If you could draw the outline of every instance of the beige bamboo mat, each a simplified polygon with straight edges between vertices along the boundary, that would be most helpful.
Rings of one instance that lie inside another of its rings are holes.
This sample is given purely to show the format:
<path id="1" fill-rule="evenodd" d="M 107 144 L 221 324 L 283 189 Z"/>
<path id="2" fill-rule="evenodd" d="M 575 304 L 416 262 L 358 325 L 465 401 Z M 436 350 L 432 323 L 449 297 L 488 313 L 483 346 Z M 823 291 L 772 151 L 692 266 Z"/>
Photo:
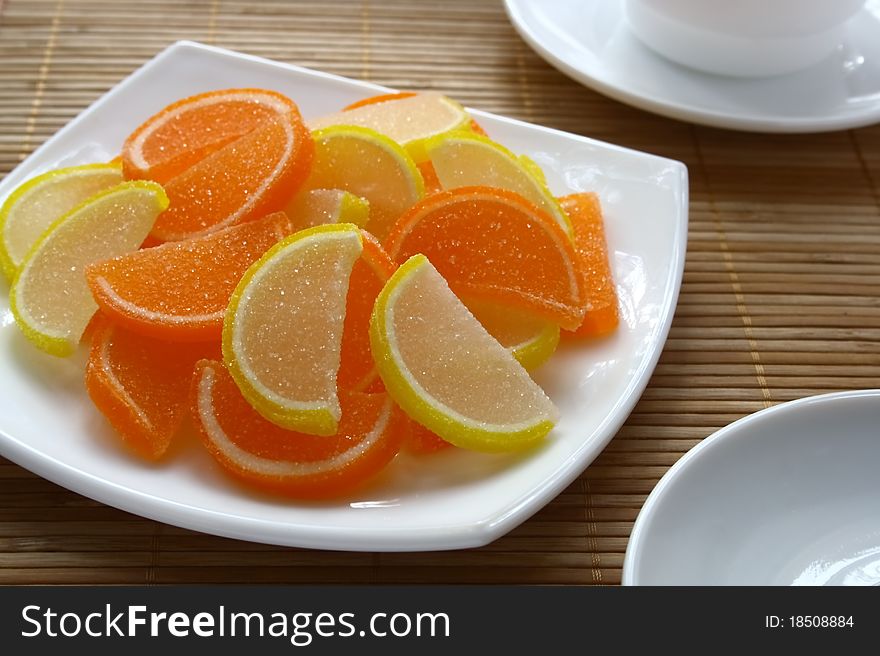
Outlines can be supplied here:
<path id="1" fill-rule="evenodd" d="M 670 337 L 650 385 L 628 422 L 588 471 L 536 516 L 491 546 L 469 551 L 407 554 L 329 553 L 256 545 L 198 534 L 135 517 L 68 492 L 0 458 L 0 583 L 345 582 L 618 584 L 626 543 L 636 514 L 659 477 L 687 450 L 721 426 L 774 403 L 834 390 L 880 387 L 880 127 L 805 137 L 750 135 L 690 126 L 631 109 L 577 85 L 544 63 L 514 33 L 499 2 L 489 0 L 292 2 L 288 1 L 0 0 L 0 176 L 8 171 L 102 93 L 173 40 L 192 39 L 399 88 L 441 90 L 472 106 L 682 160 L 690 167 L 692 202 L 687 262 L 681 297 Z"/>

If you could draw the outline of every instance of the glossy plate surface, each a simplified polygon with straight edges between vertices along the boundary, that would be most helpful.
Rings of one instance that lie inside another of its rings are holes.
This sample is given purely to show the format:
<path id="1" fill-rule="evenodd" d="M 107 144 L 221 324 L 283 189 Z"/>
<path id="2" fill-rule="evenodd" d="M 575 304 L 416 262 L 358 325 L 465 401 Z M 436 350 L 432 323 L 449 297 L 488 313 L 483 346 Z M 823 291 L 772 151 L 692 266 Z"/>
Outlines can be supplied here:
<path id="1" fill-rule="evenodd" d="M 876 476 L 880 456 L 880 390 L 864 390 L 811 397 L 775 406 L 744 418 L 716 432 L 691 450 L 666 473 L 649 497 L 635 523 L 626 554 L 622 577 L 624 585 L 880 585 L 880 477 Z"/>
<path id="2" fill-rule="evenodd" d="M 632 35 L 624 19 L 621 0 L 506 0 L 507 13 L 515 28 L 531 47 L 552 65 L 579 82 L 617 100 L 668 117 L 719 127 L 762 132 L 817 132 L 859 127 L 880 121 L 880 0 L 869 0 L 865 8 L 847 24 L 844 40 L 832 56 L 811 68 L 789 75 L 751 79 L 712 75 L 680 66 L 655 54 Z"/>
<path id="3" fill-rule="evenodd" d="M 20 334 L 9 311 L 7 288 L 0 292 L 0 454 L 74 491 L 140 515 L 200 531 L 266 543 L 346 550 L 427 550 L 479 546 L 501 536 L 550 501 L 592 461 L 623 423 L 645 386 L 657 360 L 669 328 L 681 280 L 687 228 L 687 175 L 683 164 L 477 111 L 473 113 L 490 134 L 515 151 L 532 155 L 544 169 L 555 194 L 591 189 L 600 193 L 607 215 L 609 245 L 620 293 L 623 324 L 617 335 L 599 342 L 561 349 L 537 377 L 561 410 L 562 419 L 544 446 L 526 456 L 490 456 L 458 451 L 421 459 L 400 457 L 375 484 L 355 496 L 332 503 L 292 503 L 250 492 L 229 481 L 196 443 L 184 443 L 166 465 L 148 466 L 128 456 L 87 398 L 82 380 L 82 359 L 60 360 L 38 353 Z M 334 111 L 354 100 L 383 91 L 381 87 L 183 41 L 162 52 L 53 137 L 0 184 L 0 200 L 26 178 L 52 167 L 108 159 L 116 154 L 129 130 L 171 101 L 210 89 L 247 86 L 275 89 L 295 99 L 307 119 Z"/>

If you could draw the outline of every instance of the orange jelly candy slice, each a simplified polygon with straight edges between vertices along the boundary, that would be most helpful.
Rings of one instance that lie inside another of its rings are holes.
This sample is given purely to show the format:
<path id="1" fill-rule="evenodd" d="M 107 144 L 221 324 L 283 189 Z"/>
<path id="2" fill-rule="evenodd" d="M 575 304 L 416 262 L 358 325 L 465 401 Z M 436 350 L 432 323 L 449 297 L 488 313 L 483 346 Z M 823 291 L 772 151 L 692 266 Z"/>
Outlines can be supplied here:
<path id="1" fill-rule="evenodd" d="M 286 213 L 277 212 L 257 221 L 228 228 L 206 236 L 186 241 L 168 243 L 90 265 L 86 274 L 92 294 L 99 306 L 109 317 L 136 332 L 165 339 L 189 341 L 220 339 L 224 315 L 233 291 L 244 273 L 265 251 L 293 230 Z"/>
<path id="2" fill-rule="evenodd" d="M 444 440 L 428 429 L 414 421 L 410 421 L 409 432 L 405 444 L 407 451 L 414 454 L 427 454 L 441 451 L 453 446 L 451 443 Z"/>
<path id="3" fill-rule="evenodd" d="M 263 418 L 245 399 L 222 363 L 206 360 L 197 364 L 192 386 L 192 410 L 197 428 L 206 447 L 224 469 L 239 480 L 259 488 L 293 497 L 312 498 L 339 495 L 362 483 L 383 469 L 398 452 L 405 434 L 400 425 L 407 420 L 386 394 L 343 393 L 340 398 L 342 410 L 338 433 L 332 436 L 317 436 L 284 429 Z"/>
<path id="4" fill-rule="evenodd" d="M 424 182 L 426 195 L 433 194 L 443 190 L 443 188 L 435 169 L 430 160 L 425 160 L 416 164 L 422 176 Z"/>
<path id="5" fill-rule="evenodd" d="M 243 88 L 218 90 L 192 96 L 173 103 L 148 119 L 129 136 L 123 146 L 121 156 L 125 178 L 130 179 L 145 178 L 164 183 L 215 151 L 253 130 L 272 117 L 279 117 L 296 110 L 296 106 L 290 99 L 276 92 L 262 89 Z"/>
<path id="6" fill-rule="evenodd" d="M 337 375 L 337 384 L 340 389 L 359 391 L 383 389 L 374 364 L 370 345 L 369 332 L 370 319 L 376 299 L 387 281 L 393 274 L 397 266 L 372 234 L 361 230 L 363 251 L 352 269 L 346 303 L 346 310 L 341 349 L 341 365 Z"/>
<path id="7" fill-rule="evenodd" d="M 216 356 L 219 352 L 219 343 L 205 344 L 178 344 L 146 337 L 129 331 L 104 319 L 95 322 L 85 380 L 87 390 L 93 402 L 132 450 L 146 460 L 156 460 L 166 453 L 186 413 L 189 386 L 195 363 L 202 358 Z"/>
<path id="8" fill-rule="evenodd" d="M 570 333 L 573 337 L 598 337 L 606 335 L 615 330 L 619 322 L 618 299 L 609 261 L 602 213 L 598 196 L 593 193 L 577 193 L 560 198 L 561 205 L 570 218 L 574 233 L 574 241 L 580 264 L 590 305 L 581 325 Z"/>
<path id="9" fill-rule="evenodd" d="M 150 235 L 157 241 L 174 241 L 199 236 L 254 219 L 273 211 L 281 210 L 309 175 L 314 151 L 314 143 L 297 110 L 280 117 L 270 119 L 254 130 L 214 152 L 170 180 L 165 186 L 171 205 L 158 219 Z"/>
<path id="10" fill-rule="evenodd" d="M 519 308 L 527 314 L 543 318 L 568 328 L 577 328 L 583 320 L 586 301 L 578 257 L 570 240 L 552 217 L 517 194 L 506 190 L 481 186 L 458 188 L 429 196 L 414 206 L 398 220 L 385 241 L 386 250 L 399 263 L 418 253 L 424 254 L 446 280 L 455 293 Z"/>

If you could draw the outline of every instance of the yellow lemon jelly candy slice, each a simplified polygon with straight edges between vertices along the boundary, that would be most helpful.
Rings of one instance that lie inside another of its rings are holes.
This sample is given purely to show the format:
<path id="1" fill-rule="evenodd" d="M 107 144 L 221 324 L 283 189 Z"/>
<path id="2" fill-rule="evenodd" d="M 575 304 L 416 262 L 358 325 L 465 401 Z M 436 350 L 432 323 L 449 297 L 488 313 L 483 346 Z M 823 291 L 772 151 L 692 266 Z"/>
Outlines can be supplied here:
<path id="1" fill-rule="evenodd" d="M 431 137 L 453 131 L 470 129 L 471 118 L 467 111 L 455 101 L 437 92 L 424 92 L 386 102 L 365 105 L 318 118 L 308 122 L 309 127 L 314 130 L 339 125 L 353 125 L 369 128 L 385 135 L 405 148 L 416 162 L 424 160 L 424 140 Z"/>
<path id="2" fill-rule="evenodd" d="M 0 264 L 5 275 L 11 281 L 27 253 L 38 239 L 53 222 L 93 195 L 123 181 L 121 165 L 117 164 L 92 164 L 59 169 L 45 173 L 29 180 L 14 190 L 0 209 Z"/>
<path id="3" fill-rule="evenodd" d="M 444 279 L 423 255 L 414 255 L 397 270 L 377 298 L 370 325 L 371 346 L 378 370 L 388 392 L 409 416 L 447 441 L 461 447 L 483 451 L 509 451 L 525 448 L 538 442 L 551 430 L 558 418 L 557 408 L 513 356 L 486 331 L 449 288 Z"/>
<path id="4" fill-rule="evenodd" d="M 316 150 L 311 173 L 306 185 L 307 189 L 330 188 L 343 189 L 366 199 L 370 206 L 370 218 L 365 228 L 382 240 L 399 216 L 424 196 L 424 183 L 418 168 L 406 151 L 388 137 L 370 129 L 352 126 L 335 126 L 313 132 Z"/>
<path id="5" fill-rule="evenodd" d="M 64 356 L 72 353 L 93 314 L 98 309 L 87 284 L 85 269 L 91 263 L 111 258 L 137 249 L 148 235 L 158 216 L 168 205 L 168 199 L 160 185 L 146 180 L 122 183 L 91 198 L 53 223 L 32 248 L 22 264 L 12 286 L 10 301 L 15 318 L 25 335 L 40 348 L 55 355 Z"/>
<path id="6" fill-rule="evenodd" d="M 290 201 L 285 209 L 287 215 L 298 229 L 302 229 L 322 224 L 341 223 L 350 223 L 363 227 L 367 224 L 370 212 L 370 206 L 367 200 L 349 192 L 339 189 L 313 189 L 298 194 Z"/>
<path id="7" fill-rule="evenodd" d="M 232 297 L 225 317 L 222 342 L 224 359 L 233 378 L 245 397 L 261 415 L 280 426 L 312 434 L 331 435 L 336 433 L 341 412 L 337 394 L 336 377 L 339 365 L 348 286 L 352 268 L 362 252 L 361 232 L 354 224 L 332 224 L 313 227 L 294 234 L 275 245 L 245 273 Z"/>
<path id="8" fill-rule="evenodd" d="M 447 189 L 479 185 L 500 188 L 515 192 L 552 216 L 570 238 L 574 234 L 569 219 L 557 200 L 547 187 L 540 169 L 535 163 L 525 157 L 518 157 L 501 145 L 485 137 L 467 133 L 456 133 L 433 138 L 427 142 L 425 148 L 441 187 Z"/>

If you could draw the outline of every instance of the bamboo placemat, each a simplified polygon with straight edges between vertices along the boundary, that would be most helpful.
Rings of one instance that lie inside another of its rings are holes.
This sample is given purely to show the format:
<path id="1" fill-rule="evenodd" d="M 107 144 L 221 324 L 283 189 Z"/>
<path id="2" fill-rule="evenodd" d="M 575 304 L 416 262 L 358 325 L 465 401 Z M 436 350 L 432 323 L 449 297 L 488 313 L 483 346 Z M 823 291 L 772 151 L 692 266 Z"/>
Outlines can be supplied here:
<path id="1" fill-rule="evenodd" d="M 258 545 L 202 535 L 136 517 L 70 493 L 0 458 L 0 583 L 345 582 L 617 584 L 632 521 L 657 480 L 682 454 L 716 429 L 765 406 L 811 394 L 880 385 L 880 127 L 803 137 L 754 135 L 691 126 L 631 109 L 583 88 L 548 66 L 519 39 L 506 19 L 501 3 L 490 0 L 290 2 L 286 1 L 0 0 L 0 177 L 101 94 L 172 41 L 192 39 L 402 89 L 439 89 L 471 106 L 682 160 L 688 165 L 691 178 L 690 239 L 682 293 L 670 337 L 648 389 L 625 426 L 587 472 L 536 516 L 493 545 L 469 551 L 407 554 L 330 553 Z"/>

